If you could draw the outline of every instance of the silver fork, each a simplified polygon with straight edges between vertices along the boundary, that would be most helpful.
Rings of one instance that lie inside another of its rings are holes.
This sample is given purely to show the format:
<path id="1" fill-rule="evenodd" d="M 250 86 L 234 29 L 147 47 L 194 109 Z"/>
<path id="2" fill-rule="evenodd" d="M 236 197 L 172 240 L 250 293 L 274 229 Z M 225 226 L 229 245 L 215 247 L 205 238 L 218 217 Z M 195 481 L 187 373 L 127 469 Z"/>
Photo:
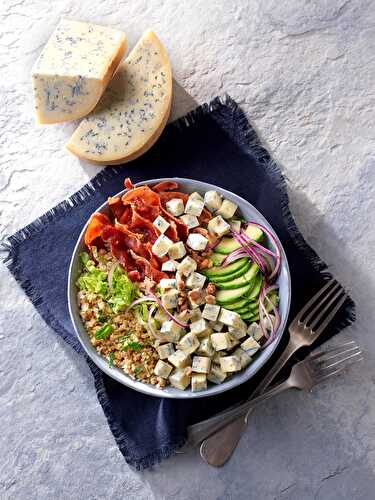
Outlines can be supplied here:
<path id="1" fill-rule="evenodd" d="M 250 410 L 260 403 L 290 388 L 296 388 L 302 390 L 309 391 L 316 385 L 332 376 L 339 374 L 351 364 L 362 359 L 360 349 L 354 341 L 348 341 L 339 346 L 309 356 L 302 361 L 294 365 L 289 376 L 285 381 L 259 396 L 244 403 L 231 408 L 213 417 L 194 425 L 188 427 L 188 438 L 187 445 L 194 446 L 198 444 L 209 434 L 215 433 L 222 428 L 239 417 L 244 418 Z"/>
<path id="2" fill-rule="evenodd" d="M 347 298 L 347 294 L 336 280 L 331 280 L 315 294 L 312 298 L 300 311 L 294 319 L 289 328 L 290 339 L 288 345 L 254 392 L 251 397 L 260 395 L 269 385 L 289 359 L 297 350 L 304 346 L 309 346 L 318 338 L 328 325 Z M 229 458 L 234 450 L 246 426 L 249 415 L 245 415 L 233 422 L 225 428 L 208 439 L 201 445 L 201 455 L 209 464 L 217 466 L 223 465 Z"/>

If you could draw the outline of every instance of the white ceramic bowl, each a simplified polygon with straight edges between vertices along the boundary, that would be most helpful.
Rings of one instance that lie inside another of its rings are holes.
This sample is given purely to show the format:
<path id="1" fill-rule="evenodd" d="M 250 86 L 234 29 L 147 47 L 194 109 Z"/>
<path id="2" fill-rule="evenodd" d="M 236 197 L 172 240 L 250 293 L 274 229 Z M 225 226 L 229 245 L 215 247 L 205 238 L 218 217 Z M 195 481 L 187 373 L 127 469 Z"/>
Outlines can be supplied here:
<path id="1" fill-rule="evenodd" d="M 272 344 L 258 354 L 250 365 L 244 370 L 229 378 L 219 385 L 210 384 L 206 390 L 194 393 L 190 389 L 183 391 L 170 387 L 159 389 L 154 386 L 140 382 L 134 380 L 116 367 L 110 368 L 106 359 L 100 356 L 92 345 L 79 314 L 77 299 L 77 289 L 75 284 L 79 274 L 79 254 L 85 250 L 84 239 L 87 223 L 86 223 L 76 244 L 72 257 L 69 270 L 68 289 L 68 302 L 71 319 L 80 342 L 88 355 L 98 367 L 111 377 L 121 383 L 136 390 L 153 396 L 169 398 L 198 398 L 215 395 L 231 389 L 250 379 L 268 360 L 276 348 L 284 332 L 289 312 L 291 295 L 291 287 L 289 267 L 285 253 L 280 243 L 282 251 L 281 269 L 278 280 L 280 300 L 279 307 L 281 322 L 277 336 Z M 257 209 L 244 199 L 224 189 L 214 185 L 190 179 L 181 178 L 150 179 L 136 184 L 136 187 L 144 184 L 152 184 L 166 180 L 172 180 L 179 183 L 181 191 L 188 193 L 196 191 L 203 193 L 209 190 L 215 190 L 219 192 L 226 198 L 236 203 L 244 217 L 248 220 L 253 220 L 264 225 L 271 230 L 277 239 L 275 231 Z M 106 213 L 110 213 L 106 202 L 95 211 Z M 123 194 L 125 190 L 117 194 Z"/>

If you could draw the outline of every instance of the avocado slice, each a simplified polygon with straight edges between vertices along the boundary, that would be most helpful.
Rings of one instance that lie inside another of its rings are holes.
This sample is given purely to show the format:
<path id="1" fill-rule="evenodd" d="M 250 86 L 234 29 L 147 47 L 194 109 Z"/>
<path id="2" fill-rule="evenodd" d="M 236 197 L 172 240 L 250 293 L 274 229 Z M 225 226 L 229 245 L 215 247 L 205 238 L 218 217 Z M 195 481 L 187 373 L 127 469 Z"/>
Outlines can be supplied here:
<path id="1" fill-rule="evenodd" d="M 259 295 L 262 286 L 263 280 L 263 276 L 259 273 L 256 277 L 254 284 L 253 282 L 253 286 L 250 290 L 248 294 L 246 294 L 246 298 L 251 301 L 257 299 Z"/>
<path id="2" fill-rule="evenodd" d="M 242 308 L 245 307 L 243 306 L 252 307 L 258 303 L 254 302 L 248 302 L 250 301 L 246 298 L 240 298 L 239 300 L 233 303 L 227 305 L 226 308 L 229 310 L 237 311 L 237 310 Z"/>
<path id="3" fill-rule="evenodd" d="M 241 246 L 234 237 L 224 237 L 221 241 L 215 248 L 215 253 L 228 254 L 237 249 L 241 248 Z M 256 226 L 250 225 L 246 228 L 245 232 L 250 238 L 256 241 L 260 241 L 263 236 L 263 231 Z"/>
<path id="4" fill-rule="evenodd" d="M 259 270 L 258 264 L 253 263 L 250 268 L 246 273 L 239 277 L 225 282 L 217 283 L 216 286 L 220 289 L 230 289 L 239 288 L 243 286 L 248 284 L 253 285 L 257 274 Z"/>
<path id="5" fill-rule="evenodd" d="M 201 273 L 205 275 L 206 277 L 210 279 L 216 277 L 220 277 L 228 275 L 233 273 L 237 271 L 243 267 L 247 262 L 249 258 L 244 258 L 240 259 L 224 267 L 213 267 L 209 269 L 202 270 Z"/>
<path id="6" fill-rule="evenodd" d="M 259 313 L 254 314 L 252 313 L 246 313 L 244 314 L 240 314 L 241 319 L 245 320 L 248 322 L 252 321 L 250 322 L 258 321 L 259 319 Z"/>
<path id="7" fill-rule="evenodd" d="M 234 272 L 230 274 L 218 277 L 211 277 L 210 279 L 213 283 L 217 284 L 225 282 L 230 281 L 245 274 L 250 268 L 251 264 L 250 260 L 248 260 L 241 268 Z"/>
<path id="8" fill-rule="evenodd" d="M 216 294 L 216 300 L 218 304 L 224 307 L 228 304 L 234 303 L 251 289 L 251 283 L 246 285 L 239 288 L 226 290 L 219 290 Z"/>
<path id="9" fill-rule="evenodd" d="M 209 260 L 213 263 L 214 266 L 220 266 L 226 257 L 226 255 L 225 254 L 215 253 L 215 252 L 210 256 Z"/>

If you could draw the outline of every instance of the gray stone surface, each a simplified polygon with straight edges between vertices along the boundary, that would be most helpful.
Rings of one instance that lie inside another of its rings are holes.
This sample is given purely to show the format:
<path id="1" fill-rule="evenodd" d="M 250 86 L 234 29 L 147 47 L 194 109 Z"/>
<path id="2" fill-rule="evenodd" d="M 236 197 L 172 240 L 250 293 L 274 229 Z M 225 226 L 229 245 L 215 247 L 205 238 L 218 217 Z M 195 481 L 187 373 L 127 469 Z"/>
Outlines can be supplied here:
<path id="1" fill-rule="evenodd" d="M 200 103 L 227 90 L 242 106 L 285 172 L 289 185 L 292 208 L 298 223 L 309 241 L 350 289 L 358 303 L 358 323 L 344 334 L 358 339 L 367 354 L 365 362 L 344 376 L 318 388 L 310 395 L 292 392 L 269 402 L 254 414 L 251 428 L 242 440 L 235 456 L 222 470 L 213 469 L 202 463 L 196 453 L 175 457 L 145 474 L 136 474 L 128 468 L 117 449 L 95 396 L 90 373 L 84 363 L 50 331 L 33 309 L 4 266 L 0 266 L 0 496 L 1 500 L 92 499 L 261 500 L 370 500 L 374 499 L 375 459 L 375 384 L 374 295 L 375 281 L 374 244 L 375 130 L 373 116 L 375 100 L 375 3 L 370 0 L 323 0 L 309 1 L 251 0 L 139 1 L 3 0 L 0 6 L 1 29 L 0 40 L 0 237 L 9 235 L 79 188 L 98 169 L 73 159 L 62 147 L 75 125 L 36 127 L 33 122 L 30 83 L 30 68 L 60 16 L 113 25 L 125 30 L 132 46 L 145 28 L 154 28 L 169 49 L 178 85 L 173 116 L 178 116 L 194 106 L 194 100 Z"/>

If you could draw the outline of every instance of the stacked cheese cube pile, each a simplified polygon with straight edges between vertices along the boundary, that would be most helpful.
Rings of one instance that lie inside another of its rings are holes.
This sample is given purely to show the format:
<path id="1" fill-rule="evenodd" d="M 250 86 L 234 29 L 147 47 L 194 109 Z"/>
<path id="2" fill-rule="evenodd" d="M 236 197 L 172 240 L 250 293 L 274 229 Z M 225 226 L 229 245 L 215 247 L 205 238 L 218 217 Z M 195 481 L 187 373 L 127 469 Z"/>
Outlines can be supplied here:
<path id="1" fill-rule="evenodd" d="M 189 226 L 189 234 L 185 244 L 181 241 L 173 243 L 165 234 L 170 224 L 162 217 L 158 216 L 153 223 L 161 233 L 151 249 L 158 258 L 170 257 L 162 264 L 162 270 L 171 273 L 173 277 L 160 280 L 159 290 L 163 306 L 188 326 L 184 329 L 159 310 L 155 318 L 160 327 L 157 351 L 160 358 L 155 367 L 154 371 L 157 376 L 167 379 L 172 386 L 184 391 L 190 384 L 193 392 L 207 389 L 207 381 L 217 384 L 221 383 L 229 376 L 245 368 L 251 361 L 253 356 L 260 348 L 259 341 L 263 335 L 258 323 L 247 325 L 236 312 L 207 301 L 207 277 L 197 271 L 197 262 L 187 253 L 192 250 L 196 252 L 204 252 L 210 240 L 195 230 L 200 226 L 198 218 L 205 207 L 215 214 L 208 224 L 207 229 L 210 234 L 221 237 L 229 232 L 238 205 L 224 198 L 215 191 L 207 191 L 204 197 L 195 192 L 188 197 L 185 205 L 181 198 L 173 198 L 166 203 L 166 209 L 170 214 L 183 220 Z M 182 294 L 187 294 L 189 308 L 178 312 L 178 302 Z"/>
<path id="2" fill-rule="evenodd" d="M 126 50 L 126 39 L 125 34 L 117 30 L 91 24 L 67 20 L 62 20 L 49 40 L 34 67 L 32 75 L 36 117 L 37 123 L 57 123 L 86 117 L 77 128 L 67 144 L 67 148 L 77 156 L 98 164 L 123 163 L 139 156 L 149 149 L 159 137 L 166 124 L 170 111 L 172 96 L 172 72 L 166 51 L 154 33 L 149 31 L 145 33 L 122 64 L 121 60 Z"/>

